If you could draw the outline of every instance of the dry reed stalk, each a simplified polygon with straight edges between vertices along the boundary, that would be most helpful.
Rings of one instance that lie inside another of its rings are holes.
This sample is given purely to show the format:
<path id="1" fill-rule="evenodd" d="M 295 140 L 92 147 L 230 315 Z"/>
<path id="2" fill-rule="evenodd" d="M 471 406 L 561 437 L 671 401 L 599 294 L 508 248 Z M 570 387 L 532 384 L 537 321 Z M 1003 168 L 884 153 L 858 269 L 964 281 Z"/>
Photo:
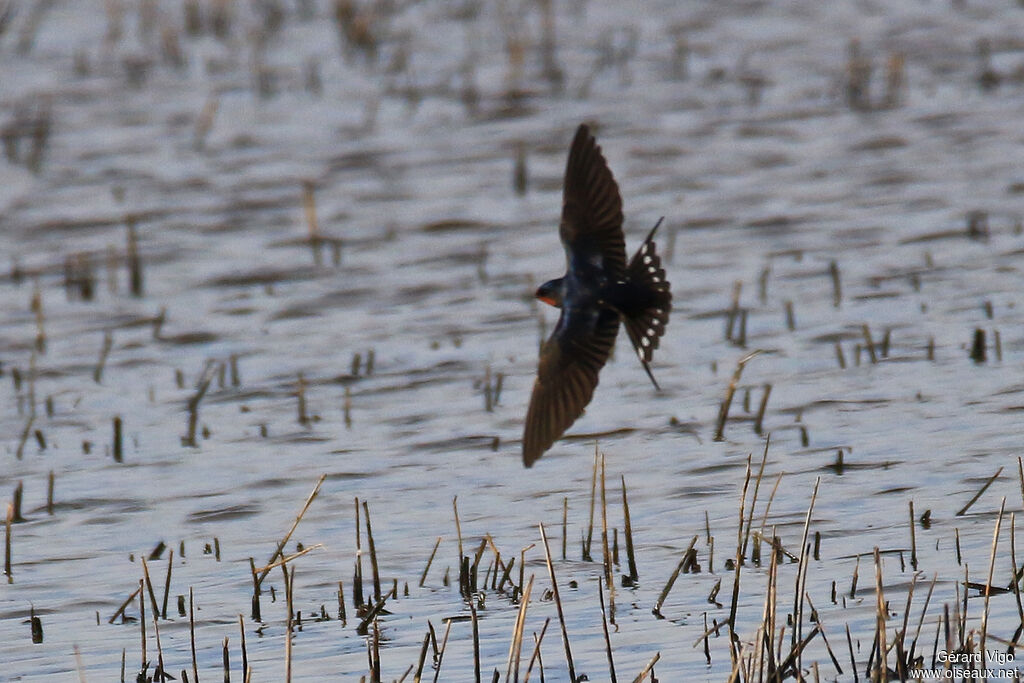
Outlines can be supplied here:
<path id="1" fill-rule="evenodd" d="M 877 650 L 878 655 L 874 675 L 877 680 L 887 683 L 888 679 L 888 674 L 886 638 L 886 625 L 887 613 L 883 590 L 881 562 L 879 549 L 875 547 L 873 552 L 875 565 L 876 611 L 876 628 Z"/>
<path id="2" fill-rule="evenodd" d="M 1018 469 L 1020 490 L 1022 499 L 1022 502 L 1024 502 L 1024 459 L 1020 456 L 1018 456 Z"/>
<path id="3" fill-rule="evenodd" d="M 828 640 L 824 626 L 820 619 L 820 614 L 813 605 L 809 594 L 805 594 L 805 598 L 812 611 L 815 616 L 815 622 L 820 631 L 821 636 L 831 660 L 839 676 L 843 674 L 843 670 Z M 905 632 L 906 628 L 906 620 L 903 631 Z M 912 594 L 913 588 L 911 587 L 910 593 Z"/>
<path id="4" fill-rule="evenodd" d="M 73 652 L 76 664 L 76 669 L 80 683 L 86 683 L 86 679 L 84 671 L 84 666 L 78 644 L 73 644 Z M 122 660 L 122 680 L 124 680 L 124 666 Z"/>
<path id="5" fill-rule="evenodd" d="M 642 683 L 651 672 L 656 664 L 660 659 L 660 652 L 657 652 L 640 673 L 634 678 L 632 683 Z"/>
<path id="6" fill-rule="evenodd" d="M 766 383 L 763 387 L 763 393 L 755 419 L 754 424 L 754 433 L 761 436 L 763 432 L 763 421 L 767 406 L 772 390 L 772 384 Z"/>
<path id="7" fill-rule="evenodd" d="M 481 662 L 480 653 L 479 626 L 475 601 L 474 597 L 468 600 L 470 609 L 473 649 L 474 673 L 475 683 L 481 683 Z"/>
<path id="8" fill-rule="evenodd" d="M 582 559 L 587 562 L 592 561 L 591 556 L 591 551 L 594 523 L 594 515 L 596 503 L 597 484 L 597 480 L 600 457 L 597 443 L 595 441 L 594 461 L 592 473 L 590 505 L 589 518 L 587 534 L 583 544 Z"/>
<path id="9" fill-rule="evenodd" d="M 608 532 L 607 515 L 606 472 L 605 455 L 601 454 L 600 476 L 601 510 L 603 559 L 605 582 L 609 587 L 610 599 L 614 605 L 614 581 L 612 577 L 612 556 L 610 552 Z"/>
<path id="10" fill-rule="evenodd" d="M 241 666 L 244 678 L 248 678 L 246 673 L 249 669 L 248 664 L 247 650 L 243 617 L 240 613 L 238 616 L 238 620 L 240 632 Z"/>
<path id="11" fill-rule="evenodd" d="M 981 624 L 981 632 L 979 648 L 981 655 L 981 669 L 985 669 L 986 665 L 986 646 L 990 599 L 995 562 L 1000 530 L 1006 502 L 1005 497 L 1003 497 L 995 525 L 990 555 L 990 559 L 984 595 L 984 603 Z"/>
<path id="12" fill-rule="evenodd" d="M 138 243 L 136 229 L 136 221 L 135 217 L 130 215 L 125 217 L 126 229 L 126 260 L 129 272 L 130 291 L 132 296 L 137 298 L 143 296 L 143 271 L 141 259 L 138 248 Z"/>
<path id="13" fill-rule="evenodd" d="M 295 553 L 279 559 L 265 566 L 258 569 L 259 572 L 269 571 L 280 566 L 284 566 L 293 561 L 316 549 L 320 549 L 325 547 L 323 543 L 318 543 L 311 546 L 304 547 L 303 549 Z"/>
<path id="14" fill-rule="evenodd" d="M 916 545 L 915 517 L 913 500 L 909 500 L 910 531 L 911 545 L 911 566 L 915 571 L 918 565 Z"/>
<path id="15" fill-rule="evenodd" d="M 160 613 L 161 618 L 166 619 L 167 617 L 167 610 L 173 563 L 174 551 L 171 549 L 168 556 L 168 564 L 164 587 L 164 590 Z"/>
<path id="16" fill-rule="evenodd" d="M 441 646 L 438 650 L 435 659 L 435 674 L 433 679 L 434 683 L 437 683 L 439 679 L 439 675 L 450 632 L 452 621 L 450 620 L 446 620 L 446 627 Z"/>
<path id="17" fill-rule="evenodd" d="M 740 556 L 746 558 L 749 539 L 751 533 L 752 523 L 760 486 L 766 465 L 767 454 L 770 443 L 770 434 L 766 439 L 762 459 L 756 479 L 750 507 L 746 521 Z M 741 518 L 741 530 L 743 526 L 743 521 Z"/>
<path id="18" fill-rule="evenodd" d="M 980 497 L 994 481 L 998 478 L 1004 467 L 1000 467 L 996 473 L 990 478 L 986 482 L 982 487 L 970 500 L 967 504 L 956 513 L 956 516 L 963 516 Z"/>
<path id="19" fill-rule="evenodd" d="M 726 321 L 726 326 L 724 336 L 727 341 L 734 341 L 734 331 L 736 320 L 740 313 L 740 301 L 742 290 L 743 281 L 735 281 L 733 286 L 731 302 Z"/>
<path id="20" fill-rule="evenodd" d="M 730 406 L 736 389 L 741 377 L 745 364 L 763 351 L 756 350 L 749 353 L 739 360 L 733 374 L 727 389 L 725 397 L 720 405 L 714 438 L 714 441 L 723 441 L 725 425 L 727 419 Z"/>
<path id="21" fill-rule="evenodd" d="M 539 527 L 545 551 L 545 555 L 549 574 L 552 584 L 552 589 L 560 624 L 566 659 L 571 681 L 577 681 L 565 619 L 558 586 L 551 557 L 549 546 L 544 525 L 540 523 Z"/>
<path id="22" fill-rule="evenodd" d="M 534 648 L 530 658 L 526 672 L 524 676 L 523 683 L 528 683 L 533 667 L 535 661 L 540 662 L 542 676 L 543 674 L 543 665 L 540 656 L 540 647 L 550 621 L 548 616 L 545 620 L 539 635 L 536 633 L 533 634 L 534 640 Z"/>
<path id="23" fill-rule="evenodd" d="M 620 475 L 622 491 L 625 539 L 628 569 L 629 568 L 628 585 L 635 585 L 638 580 L 638 571 L 636 563 L 630 513 L 624 476 Z"/>
<path id="24" fill-rule="evenodd" d="M 457 506 L 457 495 L 453 497 L 453 509 L 458 543 L 459 559 L 461 564 L 464 553 L 463 540 Z"/>
<path id="25" fill-rule="evenodd" d="M 662 618 L 661 609 L 668 595 L 690 554 L 699 536 L 695 535 L 692 538 L 687 548 L 672 574 L 668 580 L 661 593 L 652 612 L 657 617 Z"/>
<path id="26" fill-rule="evenodd" d="M 534 580 L 534 575 L 531 576 L 525 588 L 521 599 L 509 651 L 506 675 L 506 681 L 509 681 L 512 676 L 514 670 L 514 681 L 518 682 L 521 656 L 522 640 L 523 632 L 525 625 L 526 613 Z"/>
<path id="27" fill-rule="evenodd" d="M 367 503 L 363 500 L 362 505 L 364 513 L 368 544 L 374 588 L 374 599 L 379 602 L 381 599 L 381 588 L 378 564 L 370 519 L 370 515 Z"/>
<path id="28" fill-rule="evenodd" d="M 100 384 L 107 359 L 112 346 L 112 335 L 109 330 L 104 333 L 103 343 L 100 352 L 96 367 L 94 370 L 93 377 L 95 383 Z"/>
<path id="29" fill-rule="evenodd" d="M 292 657 L 294 618 L 293 585 L 294 583 L 294 569 L 289 573 L 287 567 L 282 566 L 283 577 L 285 592 L 286 614 L 285 645 L 285 677 L 286 683 L 290 683 L 292 674 Z"/>
<path id="30" fill-rule="evenodd" d="M 8 584 L 13 583 L 12 560 L 12 524 L 14 516 L 14 508 L 13 503 L 8 503 L 5 521 L 5 534 L 4 573 L 7 578 Z"/>
<path id="31" fill-rule="evenodd" d="M 796 583 L 796 592 L 794 608 L 794 625 L 791 637 L 791 647 L 795 650 L 802 634 L 803 614 L 803 598 L 806 588 L 808 557 L 808 539 L 809 527 L 820 483 L 820 475 L 816 480 L 806 516 L 801 539 L 801 548 Z M 797 671 L 801 670 L 801 660 L 800 653 L 798 649 L 795 663 Z"/>
<path id="32" fill-rule="evenodd" d="M 439 536 L 436 541 L 419 581 L 419 587 L 423 587 L 425 583 L 428 572 L 441 542 L 443 538 Z"/>
<path id="33" fill-rule="evenodd" d="M 861 325 L 862 332 L 865 342 L 865 346 L 872 364 L 877 364 L 878 360 L 874 344 L 869 326 L 866 323 Z"/>
<path id="34" fill-rule="evenodd" d="M 598 587 L 599 600 L 602 617 L 602 626 L 606 649 L 606 655 L 608 660 L 610 677 L 611 683 L 617 683 L 611 643 L 608 626 L 609 621 L 606 609 L 603 591 L 601 583 L 601 579 L 599 576 Z"/>
<path id="35" fill-rule="evenodd" d="M 829 271 L 833 286 L 833 308 L 840 308 L 842 294 L 841 290 L 840 273 L 837 263 L 834 260 L 829 263 Z"/>
<path id="36" fill-rule="evenodd" d="M 426 656 L 430 646 L 431 640 L 431 632 L 428 630 L 424 637 L 423 643 L 421 647 L 420 655 L 416 667 L 416 671 L 413 678 L 413 683 L 421 683 L 422 679 L 422 674 L 426 659 Z"/>
<path id="37" fill-rule="evenodd" d="M 847 366 L 844 352 L 840 341 L 836 340 L 834 343 L 834 347 L 835 353 L 837 360 L 840 369 L 846 369 Z"/>
<path id="38" fill-rule="evenodd" d="M 198 423 L 198 412 L 199 406 L 207 391 L 214 377 L 216 366 L 212 363 L 208 363 L 201 374 L 196 386 L 196 393 L 187 401 L 188 418 L 187 431 L 186 436 L 182 437 L 182 441 L 183 445 L 194 448 L 197 447 L 196 434 Z"/>
<path id="39" fill-rule="evenodd" d="M 1011 512 L 1011 526 L 1010 539 L 1012 571 L 1012 583 L 1011 587 L 1014 593 L 1017 607 L 1019 620 L 1018 633 L 1024 633 L 1024 603 L 1022 603 L 1019 581 L 1019 575 L 1017 567 L 1015 548 L 1015 513 Z M 1018 638 L 1014 638 L 1015 643 Z"/>
<path id="40" fill-rule="evenodd" d="M 282 554 L 283 550 L 286 545 L 312 503 L 318 494 L 323 483 L 326 478 L 327 474 L 321 474 L 314 488 L 307 498 L 288 531 L 279 543 L 267 564 L 259 573 L 256 583 L 258 588 L 272 567 L 270 567 Z"/>
<path id="41" fill-rule="evenodd" d="M 567 529 L 568 507 L 568 497 L 563 497 L 562 533 L 561 558 L 564 562 L 567 558 Z"/>
<path id="42" fill-rule="evenodd" d="M 189 592 L 189 626 L 190 640 L 191 658 L 194 683 L 199 683 L 198 666 L 197 662 L 195 638 L 194 598 L 194 591 L 190 585 Z"/>
<path id="43" fill-rule="evenodd" d="M 159 671 L 159 676 L 154 675 L 154 680 L 162 680 L 165 678 L 164 661 L 162 651 L 158 620 L 159 615 L 155 612 L 152 616 L 153 620 L 154 632 L 157 648 L 158 658 L 157 671 Z"/>
<path id="44" fill-rule="evenodd" d="M 148 565 L 145 557 L 142 557 L 141 559 L 145 584 L 150 600 L 153 612 L 159 617 L 160 611 L 156 598 L 152 583 L 148 569 Z"/>

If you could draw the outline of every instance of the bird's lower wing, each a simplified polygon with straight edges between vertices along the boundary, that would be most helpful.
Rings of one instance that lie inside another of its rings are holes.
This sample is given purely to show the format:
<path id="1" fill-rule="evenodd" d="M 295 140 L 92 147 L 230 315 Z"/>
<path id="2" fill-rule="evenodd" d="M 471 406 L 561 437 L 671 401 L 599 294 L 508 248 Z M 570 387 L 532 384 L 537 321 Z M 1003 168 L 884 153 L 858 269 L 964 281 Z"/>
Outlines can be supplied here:
<path id="1" fill-rule="evenodd" d="M 523 462 L 529 468 L 573 423 L 582 413 L 589 402 L 598 383 L 598 375 L 610 355 L 618 331 L 619 315 L 612 310 L 584 311 L 564 308 L 558 324 L 541 350 L 538 372 L 525 422 L 523 441 Z"/>

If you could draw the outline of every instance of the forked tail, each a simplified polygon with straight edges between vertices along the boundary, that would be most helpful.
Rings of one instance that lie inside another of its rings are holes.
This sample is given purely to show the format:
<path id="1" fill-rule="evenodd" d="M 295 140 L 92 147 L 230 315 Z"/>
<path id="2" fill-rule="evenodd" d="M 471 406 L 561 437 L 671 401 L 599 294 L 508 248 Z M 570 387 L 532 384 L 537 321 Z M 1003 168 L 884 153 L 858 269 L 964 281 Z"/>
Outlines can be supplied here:
<path id="1" fill-rule="evenodd" d="M 651 371 L 649 364 L 667 327 L 672 301 L 670 287 L 653 239 L 664 218 L 661 218 L 650 232 L 631 261 L 627 269 L 627 279 L 630 284 L 635 304 L 623 312 L 623 321 L 628 335 L 641 363 L 656 389 L 661 390 Z"/>

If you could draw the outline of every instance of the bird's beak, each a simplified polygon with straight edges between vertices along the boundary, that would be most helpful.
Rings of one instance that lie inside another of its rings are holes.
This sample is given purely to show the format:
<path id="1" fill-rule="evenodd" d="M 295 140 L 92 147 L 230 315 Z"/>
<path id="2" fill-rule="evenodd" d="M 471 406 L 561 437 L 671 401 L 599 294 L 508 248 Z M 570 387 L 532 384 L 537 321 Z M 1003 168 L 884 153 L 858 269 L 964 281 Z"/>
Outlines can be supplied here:
<path id="1" fill-rule="evenodd" d="M 536 296 L 537 299 L 553 307 L 557 307 L 557 302 L 551 297 L 547 295 L 539 294 L 539 292 Z"/>

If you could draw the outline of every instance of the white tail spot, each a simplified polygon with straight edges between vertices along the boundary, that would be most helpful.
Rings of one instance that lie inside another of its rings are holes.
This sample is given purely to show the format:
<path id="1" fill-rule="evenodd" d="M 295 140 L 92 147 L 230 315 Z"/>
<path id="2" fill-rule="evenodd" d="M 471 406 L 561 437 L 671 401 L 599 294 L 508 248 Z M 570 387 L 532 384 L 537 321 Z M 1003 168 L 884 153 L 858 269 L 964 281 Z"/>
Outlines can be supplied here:
<path id="1" fill-rule="evenodd" d="M 653 259 L 649 256 L 644 256 L 643 261 L 644 264 L 647 265 L 651 264 L 652 260 Z"/>
<path id="2" fill-rule="evenodd" d="M 650 339 L 649 339 L 645 337 L 641 339 L 641 344 L 645 347 L 651 346 L 650 345 Z"/>
<path id="3" fill-rule="evenodd" d="M 647 335 L 650 336 L 654 336 L 655 334 L 655 330 L 652 328 L 648 328 L 646 332 Z"/>

